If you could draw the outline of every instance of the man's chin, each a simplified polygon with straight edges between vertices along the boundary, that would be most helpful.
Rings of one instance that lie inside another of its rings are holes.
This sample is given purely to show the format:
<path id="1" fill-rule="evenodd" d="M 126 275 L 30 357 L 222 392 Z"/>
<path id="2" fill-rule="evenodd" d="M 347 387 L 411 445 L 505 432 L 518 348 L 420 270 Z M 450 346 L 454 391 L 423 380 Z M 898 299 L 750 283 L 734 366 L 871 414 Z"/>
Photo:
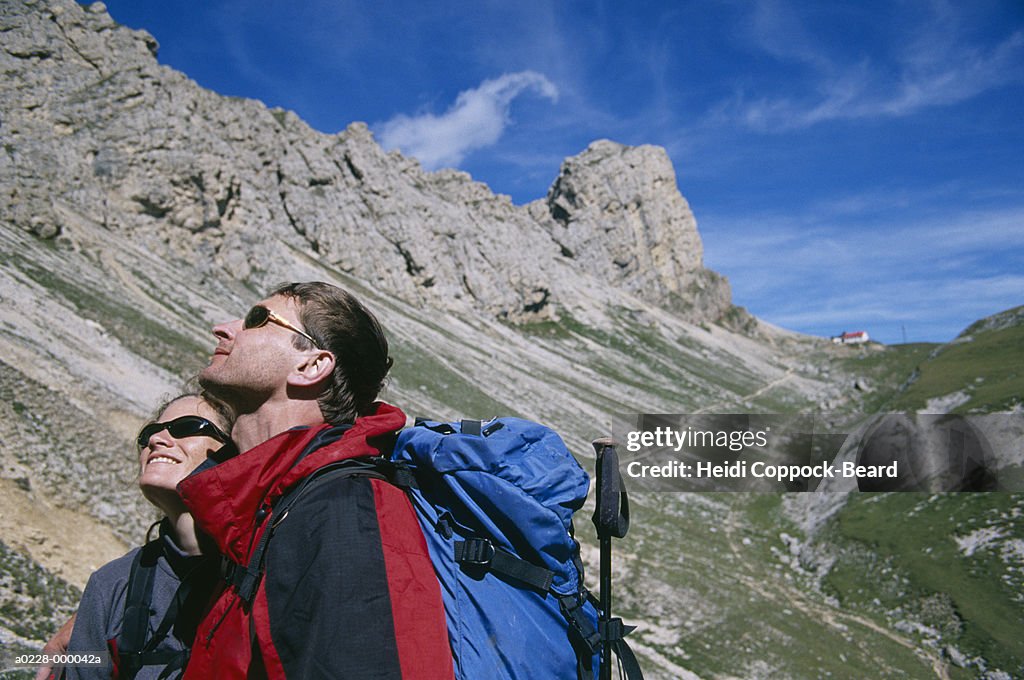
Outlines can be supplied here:
<path id="1" fill-rule="evenodd" d="M 211 390 L 220 383 L 217 379 L 217 367 L 215 364 L 216 354 L 211 360 L 210 364 L 201 371 L 200 372 L 197 377 L 200 386 L 207 390 Z"/>
<path id="2" fill-rule="evenodd" d="M 239 390 L 236 386 L 224 380 L 218 373 L 215 366 L 209 366 L 198 374 L 197 379 L 200 386 L 204 391 L 223 402 L 234 410 L 237 406 L 237 403 L 244 392 Z"/>

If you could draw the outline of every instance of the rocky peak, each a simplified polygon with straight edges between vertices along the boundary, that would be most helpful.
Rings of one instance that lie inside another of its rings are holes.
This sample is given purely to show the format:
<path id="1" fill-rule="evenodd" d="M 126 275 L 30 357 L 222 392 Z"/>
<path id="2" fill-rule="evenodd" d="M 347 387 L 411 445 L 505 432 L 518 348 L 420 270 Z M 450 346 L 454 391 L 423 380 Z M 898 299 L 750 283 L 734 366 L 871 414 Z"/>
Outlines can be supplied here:
<path id="1" fill-rule="evenodd" d="M 583 153 L 565 160 L 543 204 L 551 218 L 544 225 L 564 256 L 575 259 L 583 271 L 596 273 L 609 284 L 633 293 L 645 301 L 682 312 L 695 319 L 718 319 L 731 305 L 728 282 L 702 266 L 702 245 L 692 211 L 677 187 L 675 172 L 664 149 L 650 145 L 630 147 L 607 140 L 600 140 L 591 144 Z"/>

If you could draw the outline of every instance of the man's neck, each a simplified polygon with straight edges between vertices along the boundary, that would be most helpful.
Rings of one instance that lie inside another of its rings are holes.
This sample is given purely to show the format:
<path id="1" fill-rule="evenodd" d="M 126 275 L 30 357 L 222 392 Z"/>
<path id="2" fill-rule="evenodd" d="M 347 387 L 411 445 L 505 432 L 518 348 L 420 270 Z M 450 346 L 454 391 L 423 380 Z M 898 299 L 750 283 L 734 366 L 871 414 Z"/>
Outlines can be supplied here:
<path id="1" fill-rule="evenodd" d="M 266 402 L 258 410 L 238 416 L 232 429 L 231 435 L 239 451 L 243 453 L 281 433 L 297 427 L 315 426 L 325 423 L 318 405 L 315 401 L 288 401 L 286 402 Z"/>

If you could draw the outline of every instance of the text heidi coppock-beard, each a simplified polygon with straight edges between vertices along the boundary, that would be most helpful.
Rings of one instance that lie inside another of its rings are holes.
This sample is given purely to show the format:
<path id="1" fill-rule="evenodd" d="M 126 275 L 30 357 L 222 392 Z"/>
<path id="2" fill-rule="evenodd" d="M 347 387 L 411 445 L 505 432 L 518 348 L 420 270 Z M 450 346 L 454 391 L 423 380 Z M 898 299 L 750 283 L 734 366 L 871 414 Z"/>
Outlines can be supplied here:
<path id="1" fill-rule="evenodd" d="M 718 479 L 723 478 L 743 479 L 748 477 L 781 481 L 790 481 L 809 478 L 898 478 L 898 460 L 886 465 L 858 465 L 851 461 L 844 462 L 837 467 L 831 463 L 822 463 L 815 465 L 779 465 L 758 461 L 749 464 L 745 461 L 715 463 L 704 461 L 692 463 L 675 460 L 656 464 L 646 464 L 640 461 L 632 461 L 625 466 L 627 475 L 634 478 Z"/>

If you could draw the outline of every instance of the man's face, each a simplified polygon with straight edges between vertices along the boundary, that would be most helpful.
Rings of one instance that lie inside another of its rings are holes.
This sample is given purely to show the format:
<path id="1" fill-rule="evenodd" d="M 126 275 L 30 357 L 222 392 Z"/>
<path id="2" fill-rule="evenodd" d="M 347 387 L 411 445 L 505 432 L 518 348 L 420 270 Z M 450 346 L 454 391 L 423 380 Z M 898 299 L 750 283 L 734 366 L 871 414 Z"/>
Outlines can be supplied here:
<path id="1" fill-rule="evenodd" d="M 242 318 L 214 326 L 213 332 L 218 342 L 209 364 L 199 375 L 200 383 L 234 407 L 250 401 L 262 402 L 277 396 L 284 396 L 288 378 L 302 352 L 293 348 L 294 332 L 276 323 L 271 322 L 256 328 L 244 328 Z M 258 303 L 297 327 L 301 328 L 296 301 L 290 297 L 274 296 Z"/>

